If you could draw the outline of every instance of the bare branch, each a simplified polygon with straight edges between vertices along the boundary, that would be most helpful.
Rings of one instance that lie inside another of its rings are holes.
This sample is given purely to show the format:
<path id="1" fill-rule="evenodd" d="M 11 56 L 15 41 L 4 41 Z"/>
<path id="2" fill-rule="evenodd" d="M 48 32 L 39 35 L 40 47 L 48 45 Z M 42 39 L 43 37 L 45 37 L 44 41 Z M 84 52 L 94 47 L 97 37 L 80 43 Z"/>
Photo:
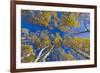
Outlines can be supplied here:
<path id="1" fill-rule="evenodd" d="M 90 31 L 89 30 L 85 24 L 84 25 L 84 26 L 86 30 L 86 31 Z"/>
<path id="2" fill-rule="evenodd" d="M 70 33 L 72 34 L 80 34 L 88 32 L 90 32 L 90 30 L 85 31 L 78 32 Z"/>

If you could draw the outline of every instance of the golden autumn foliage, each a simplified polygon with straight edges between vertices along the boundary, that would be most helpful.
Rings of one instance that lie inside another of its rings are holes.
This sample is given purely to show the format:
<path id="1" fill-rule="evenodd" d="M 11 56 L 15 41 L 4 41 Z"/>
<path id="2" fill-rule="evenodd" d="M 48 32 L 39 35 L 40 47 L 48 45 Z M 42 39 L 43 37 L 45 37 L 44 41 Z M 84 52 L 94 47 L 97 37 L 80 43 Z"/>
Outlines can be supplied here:
<path id="1" fill-rule="evenodd" d="M 53 12 L 50 12 L 50 11 L 43 11 L 39 17 L 35 17 L 33 19 L 37 23 L 44 26 L 46 26 L 46 27 L 49 26 L 49 22 L 51 22 L 52 19 L 51 19 L 51 16 L 54 16 L 54 18 L 53 21 L 55 26 L 57 27 L 58 26 L 58 22 L 61 22 L 62 26 L 59 26 L 60 29 L 61 29 L 62 31 L 64 31 L 64 32 L 68 30 L 64 27 L 71 26 L 71 27 L 80 27 L 80 23 L 77 21 L 77 19 L 80 16 L 80 13 L 64 13 L 64 15 L 63 15 L 62 19 L 59 19 L 57 15 L 57 12 L 53 11 Z M 64 17 L 64 18 L 63 18 Z"/>
<path id="2" fill-rule="evenodd" d="M 80 37 L 78 37 L 82 34 L 79 33 L 83 33 L 88 31 L 83 30 L 80 32 L 76 31 L 82 29 L 84 29 L 80 27 L 80 23 L 78 18 L 80 18 L 80 13 L 78 12 L 61 12 L 61 15 L 59 12 L 55 11 L 36 11 L 36 12 L 33 10 L 32 19 L 33 23 L 32 24 L 32 30 L 29 28 L 28 28 L 21 30 L 21 60 L 23 63 L 36 62 L 44 62 L 48 59 L 52 59 L 50 61 L 54 61 L 55 60 L 59 61 L 68 60 L 83 59 L 89 59 L 90 57 L 90 38 L 85 38 L 84 36 Z M 27 19 L 28 21 L 30 20 L 28 19 Z M 77 36 L 78 33 L 79 36 Z M 21 27 L 24 28 L 26 27 Z M 83 25 L 82 23 L 81 25 Z M 85 27 L 84 25 L 83 27 Z M 78 59 L 77 58 L 78 55 Z M 52 55 L 52 58 L 51 57 Z"/>
<path id="3" fill-rule="evenodd" d="M 80 24 L 77 19 L 80 15 L 80 13 L 72 13 L 68 12 L 70 13 L 63 13 L 62 20 L 61 19 L 62 24 L 65 28 L 67 26 L 76 27 L 80 27 Z"/>
<path id="4" fill-rule="evenodd" d="M 86 52 L 89 52 L 90 50 L 90 40 L 87 38 L 78 38 L 76 37 L 75 39 L 76 43 L 75 41 L 76 45 L 75 43 L 76 46 L 74 47 L 78 47 L 82 50 Z M 79 42 L 78 43 L 78 41 L 79 41 Z M 78 44 L 80 45 L 77 45 Z"/>
<path id="5" fill-rule="evenodd" d="M 35 52 L 34 54 L 33 49 L 31 45 L 24 45 L 23 43 L 21 50 L 22 54 L 21 52 L 23 58 L 22 59 L 21 61 L 24 63 L 26 63 L 33 62 L 35 59 Z"/>
<path id="6" fill-rule="evenodd" d="M 74 56 L 70 53 L 67 54 L 63 56 L 67 59 L 65 60 L 75 60 Z"/>
<path id="7" fill-rule="evenodd" d="M 61 46 L 62 42 L 62 37 L 58 34 L 60 33 L 56 33 L 56 38 L 55 36 L 54 43 L 57 48 L 59 48 Z"/>
<path id="8" fill-rule="evenodd" d="M 68 31 L 68 30 L 67 26 L 62 26 L 64 25 L 60 26 L 59 25 L 59 29 L 64 32 Z"/>
<path id="9" fill-rule="evenodd" d="M 35 59 L 35 54 L 33 53 L 31 54 L 29 55 L 31 56 L 25 57 L 23 58 L 22 62 L 25 63 L 33 62 Z"/>
<path id="10" fill-rule="evenodd" d="M 39 37 L 35 36 L 34 39 L 35 45 L 38 47 L 36 48 L 40 48 L 41 44 L 41 41 Z"/>
<path id="11" fill-rule="evenodd" d="M 88 59 L 90 58 L 90 39 L 89 38 L 76 37 L 72 38 L 65 38 L 63 41 L 65 47 L 66 45 L 73 49 L 75 52 L 83 56 Z"/>
<path id="12" fill-rule="evenodd" d="M 59 49 L 60 53 L 62 54 L 62 58 L 64 58 L 66 60 L 75 60 L 74 56 L 70 53 L 66 53 L 64 49 L 60 48 Z"/>
<path id="13" fill-rule="evenodd" d="M 26 53 L 27 52 L 31 53 L 33 51 L 32 46 L 28 45 L 22 45 L 22 51 L 23 49 Z"/>
<path id="14" fill-rule="evenodd" d="M 50 45 L 51 42 L 48 36 L 45 36 L 45 37 L 42 43 L 44 43 L 44 46 L 46 46 Z"/>
<path id="15" fill-rule="evenodd" d="M 50 22 L 51 18 L 50 12 L 46 11 L 47 12 L 42 12 L 41 16 L 33 18 L 35 22 L 41 25 L 48 26 L 49 24 L 48 23 Z"/>
<path id="16" fill-rule="evenodd" d="M 67 17 L 67 22 L 69 26 L 76 27 L 80 27 L 80 24 L 77 20 L 77 19 L 80 15 L 80 13 L 70 13 L 68 19 Z"/>
<path id="17" fill-rule="evenodd" d="M 77 19 L 80 15 L 80 13 L 70 13 L 69 16 L 69 18 Z"/>
<path id="18" fill-rule="evenodd" d="M 76 20 L 72 18 L 68 18 L 67 21 L 68 26 L 75 27 L 80 27 L 80 23 Z"/>
<path id="19" fill-rule="evenodd" d="M 59 20 L 57 16 L 57 12 L 55 12 L 53 16 L 54 16 L 54 21 L 53 19 L 54 22 L 54 24 L 57 28 L 58 24 L 58 20 Z"/>
<path id="20" fill-rule="evenodd" d="M 50 12 L 46 11 L 47 12 L 43 12 L 42 16 L 44 17 L 44 21 L 45 19 L 48 23 L 50 21 L 51 17 L 51 16 Z"/>
<path id="21" fill-rule="evenodd" d="M 90 49 L 90 39 L 88 38 L 74 37 L 76 38 L 72 38 L 64 40 L 64 44 L 65 43 L 70 46 L 73 46 L 73 48 L 78 48 L 84 51 L 85 52 L 89 53 Z"/>

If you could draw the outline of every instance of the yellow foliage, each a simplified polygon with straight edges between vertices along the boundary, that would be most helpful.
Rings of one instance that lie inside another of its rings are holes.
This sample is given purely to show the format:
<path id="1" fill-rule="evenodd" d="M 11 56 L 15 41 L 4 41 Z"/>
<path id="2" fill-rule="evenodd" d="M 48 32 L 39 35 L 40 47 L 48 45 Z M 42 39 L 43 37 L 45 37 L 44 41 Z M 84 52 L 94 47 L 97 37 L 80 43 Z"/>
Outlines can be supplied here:
<path id="1" fill-rule="evenodd" d="M 66 39 L 62 42 L 65 43 L 66 46 L 66 44 L 73 47 L 74 48 L 78 48 L 86 52 L 89 52 L 90 50 L 90 39 L 88 38 L 75 37 L 75 38 Z"/>
<path id="2" fill-rule="evenodd" d="M 80 15 L 80 13 L 70 13 L 70 12 L 66 14 L 63 14 L 62 24 L 67 26 L 76 27 L 80 27 L 80 24 L 77 20 L 77 19 Z"/>
<path id="3" fill-rule="evenodd" d="M 62 48 L 59 48 L 60 52 L 61 53 L 63 58 L 67 60 L 75 60 L 74 56 L 70 53 L 66 53 Z"/>
<path id="4" fill-rule="evenodd" d="M 48 26 L 49 24 L 47 23 L 49 23 L 51 19 L 51 15 L 50 12 L 46 12 L 48 11 L 44 12 L 43 12 L 42 16 L 43 20 L 40 20 L 41 22 L 44 26 Z"/>
<path id="5" fill-rule="evenodd" d="M 35 38 L 34 36 L 35 42 L 36 47 L 37 45 L 37 49 L 39 46 L 40 48 L 41 42 L 40 38 L 36 36 Z"/>
<path id="6" fill-rule="evenodd" d="M 80 15 L 80 13 L 74 13 L 76 12 L 72 13 L 69 14 L 69 18 L 75 19 L 79 17 Z"/>
<path id="7" fill-rule="evenodd" d="M 56 36 L 54 40 L 54 43 L 57 48 L 59 48 L 61 46 L 62 42 L 62 37 L 58 34 L 56 34 Z"/>
<path id="8" fill-rule="evenodd" d="M 71 53 L 69 53 L 65 55 L 65 58 L 68 60 L 75 60 L 75 59 Z"/>
<path id="9" fill-rule="evenodd" d="M 35 54 L 33 52 L 30 56 L 26 57 L 23 58 L 22 62 L 25 63 L 33 62 L 35 59 Z"/>
<path id="10" fill-rule="evenodd" d="M 80 23 L 76 20 L 72 18 L 68 18 L 67 20 L 68 26 L 75 27 L 80 27 Z"/>
<path id="11" fill-rule="evenodd" d="M 84 47 L 80 48 L 86 52 L 89 52 L 90 50 L 90 40 L 86 38 L 81 42 L 84 42 L 83 46 Z"/>
<path id="12" fill-rule="evenodd" d="M 64 32 L 65 32 L 69 29 L 65 27 L 67 26 L 65 26 L 61 25 L 63 26 L 59 26 L 60 30 Z"/>
<path id="13" fill-rule="evenodd" d="M 41 23 L 42 25 L 46 26 L 50 25 L 48 24 L 49 22 L 42 20 Z"/>
<path id="14" fill-rule="evenodd" d="M 44 12 L 43 11 L 43 16 L 45 20 L 47 20 L 48 23 L 51 18 L 51 16 L 50 12 L 46 12 L 48 11 Z"/>
<path id="15" fill-rule="evenodd" d="M 48 36 L 45 36 L 44 41 L 43 39 L 44 46 L 50 45 L 51 42 Z"/>
<path id="16" fill-rule="evenodd" d="M 51 43 L 48 48 L 52 49 L 51 48 L 53 47 Z"/>
<path id="17" fill-rule="evenodd" d="M 45 11 L 43 12 L 42 12 L 41 16 L 37 17 L 34 17 L 33 19 L 36 23 L 41 25 L 48 26 L 49 24 L 48 23 L 50 22 L 51 18 L 50 12 L 46 11 Z"/>
<path id="18" fill-rule="evenodd" d="M 68 45 L 67 44 L 67 39 L 65 37 L 63 41 L 64 46 Z"/>
<path id="19" fill-rule="evenodd" d="M 26 51 L 27 52 L 32 52 L 33 51 L 32 46 L 28 45 L 22 45 L 22 49 Z"/>

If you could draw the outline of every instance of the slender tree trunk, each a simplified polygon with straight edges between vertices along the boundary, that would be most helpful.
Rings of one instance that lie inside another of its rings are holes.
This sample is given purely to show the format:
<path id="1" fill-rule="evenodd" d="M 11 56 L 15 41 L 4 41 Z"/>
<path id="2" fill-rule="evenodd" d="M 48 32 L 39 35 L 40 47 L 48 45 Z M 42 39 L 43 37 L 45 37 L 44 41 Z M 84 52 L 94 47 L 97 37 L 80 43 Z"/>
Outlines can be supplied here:
<path id="1" fill-rule="evenodd" d="M 55 47 L 53 46 L 48 53 L 44 56 L 43 61 L 44 63 L 45 61 L 45 60 L 49 55 L 51 52 L 51 50 Z"/>
<path id="2" fill-rule="evenodd" d="M 47 46 L 42 49 L 34 62 L 37 62 L 41 56 L 44 50 L 50 46 Z"/>

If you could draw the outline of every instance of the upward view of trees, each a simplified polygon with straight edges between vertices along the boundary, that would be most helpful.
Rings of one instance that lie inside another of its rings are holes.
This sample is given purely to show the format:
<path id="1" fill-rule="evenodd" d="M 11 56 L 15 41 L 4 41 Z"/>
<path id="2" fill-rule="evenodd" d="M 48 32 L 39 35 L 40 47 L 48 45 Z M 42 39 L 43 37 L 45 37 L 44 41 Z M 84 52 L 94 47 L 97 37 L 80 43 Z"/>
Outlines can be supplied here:
<path id="1" fill-rule="evenodd" d="M 24 22 L 26 22 L 26 24 L 23 24 L 23 20 L 21 25 L 25 25 L 28 26 L 33 25 L 30 27 L 34 29 L 30 29 L 26 27 L 21 27 L 22 31 L 21 29 L 21 61 L 22 63 L 37 62 L 41 62 L 56 61 L 60 61 L 77 60 L 82 60 L 89 59 L 90 57 L 90 41 L 89 37 L 84 37 L 86 36 L 82 35 L 87 33 L 89 36 L 90 32 L 90 26 L 89 19 L 90 21 L 89 13 L 70 12 L 66 12 L 48 11 L 41 11 L 27 10 L 23 10 L 21 11 Z M 39 27 L 40 29 L 37 28 Z M 35 27 L 36 25 L 36 29 Z"/>

